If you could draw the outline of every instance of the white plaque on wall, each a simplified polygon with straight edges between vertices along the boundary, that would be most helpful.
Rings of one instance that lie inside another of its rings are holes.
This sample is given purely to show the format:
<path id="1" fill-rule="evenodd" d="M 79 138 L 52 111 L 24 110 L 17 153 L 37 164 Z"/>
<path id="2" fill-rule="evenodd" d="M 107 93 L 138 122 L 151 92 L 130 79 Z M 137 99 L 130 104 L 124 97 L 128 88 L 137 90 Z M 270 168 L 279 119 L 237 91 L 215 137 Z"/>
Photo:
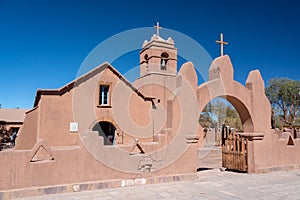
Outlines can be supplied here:
<path id="1" fill-rule="evenodd" d="M 78 132 L 78 122 L 71 122 L 70 125 L 70 132 Z"/>

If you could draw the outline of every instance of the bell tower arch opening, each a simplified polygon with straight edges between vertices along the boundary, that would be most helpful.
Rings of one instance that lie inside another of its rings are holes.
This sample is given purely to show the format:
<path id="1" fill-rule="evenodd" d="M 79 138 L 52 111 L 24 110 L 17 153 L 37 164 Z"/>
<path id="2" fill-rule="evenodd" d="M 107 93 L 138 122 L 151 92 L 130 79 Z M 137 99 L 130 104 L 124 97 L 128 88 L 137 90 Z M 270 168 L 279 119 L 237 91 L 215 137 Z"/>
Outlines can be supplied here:
<path id="1" fill-rule="evenodd" d="M 177 48 L 175 48 L 174 40 L 170 37 L 166 40 L 159 36 L 155 34 L 151 37 L 151 41 L 144 41 L 142 49 L 140 52 L 140 77 L 147 76 L 145 75 L 152 74 L 167 74 L 176 75 L 177 73 Z"/>
<path id="2" fill-rule="evenodd" d="M 166 71 L 167 69 L 167 64 L 169 56 L 166 52 L 163 52 L 161 55 L 161 70 L 162 70 Z"/>

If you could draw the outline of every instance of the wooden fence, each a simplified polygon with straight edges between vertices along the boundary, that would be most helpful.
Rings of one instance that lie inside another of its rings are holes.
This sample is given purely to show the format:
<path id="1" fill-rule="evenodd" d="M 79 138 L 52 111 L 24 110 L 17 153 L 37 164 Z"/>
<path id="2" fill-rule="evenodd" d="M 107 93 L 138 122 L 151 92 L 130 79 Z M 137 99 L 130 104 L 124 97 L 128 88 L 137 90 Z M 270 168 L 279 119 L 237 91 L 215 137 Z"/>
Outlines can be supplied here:
<path id="1" fill-rule="evenodd" d="M 240 135 L 231 129 L 228 128 L 223 125 L 222 134 L 222 166 L 226 168 L 227 169 L 244 172 L 247 172 L 247 140 L 244 138 L 240 137 Z"/>

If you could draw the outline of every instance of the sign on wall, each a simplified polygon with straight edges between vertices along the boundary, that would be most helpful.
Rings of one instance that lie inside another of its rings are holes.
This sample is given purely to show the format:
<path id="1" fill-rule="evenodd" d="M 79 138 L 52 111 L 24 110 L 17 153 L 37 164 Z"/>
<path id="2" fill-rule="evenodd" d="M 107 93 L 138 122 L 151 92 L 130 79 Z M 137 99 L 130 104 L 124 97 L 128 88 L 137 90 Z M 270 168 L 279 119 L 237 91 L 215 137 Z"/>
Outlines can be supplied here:
<path id="1" fill-rule="evenodd" d="M 78 132 L 78 122 L 71 122 L 70 125 L 70 132 Z"/>

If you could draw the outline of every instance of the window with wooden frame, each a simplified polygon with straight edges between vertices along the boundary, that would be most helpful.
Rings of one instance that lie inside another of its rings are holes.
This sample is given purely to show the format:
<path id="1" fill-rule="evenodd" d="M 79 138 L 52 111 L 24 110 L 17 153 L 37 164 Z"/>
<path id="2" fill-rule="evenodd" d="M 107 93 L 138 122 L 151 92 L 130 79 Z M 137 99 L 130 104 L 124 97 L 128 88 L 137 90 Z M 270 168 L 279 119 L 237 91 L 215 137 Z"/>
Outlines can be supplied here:
<path id="1" fill-rule="evenodd" d="M 106 84 L 105 86 L 105 84 L 101 84 L 99 88 L 99 105 L 102 106 L 110 106 L 110 85 Z"/>

